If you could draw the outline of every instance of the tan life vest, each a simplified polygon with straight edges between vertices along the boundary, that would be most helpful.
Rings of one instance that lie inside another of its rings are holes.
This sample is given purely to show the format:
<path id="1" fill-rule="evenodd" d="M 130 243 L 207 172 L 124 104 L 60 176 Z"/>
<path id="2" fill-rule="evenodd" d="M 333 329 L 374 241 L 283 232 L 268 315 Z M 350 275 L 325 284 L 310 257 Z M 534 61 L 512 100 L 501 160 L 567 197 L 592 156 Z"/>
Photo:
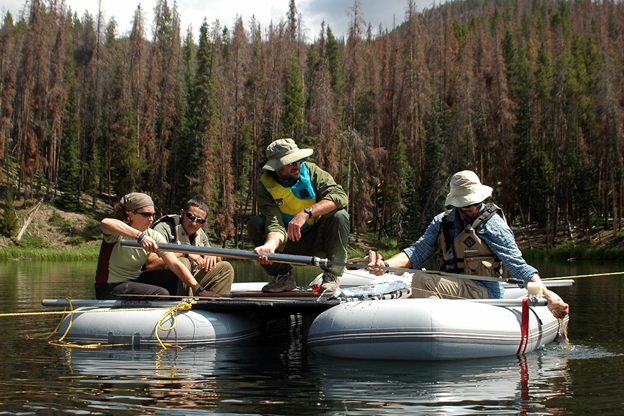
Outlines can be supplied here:
<path id="1" fill-rule="evenodd" d="M 492 203 L 488 203 L 475 221 L 465 227 L 452 241 L 455 259 L 447 259 L 447 253 L 451 239 L 449 232 L 453 222 L 445 221 L 452 210 L 447 211 L 443 217 L 438 243 L 441 251 L 438 261 L 440 270 L 453 273 L 460 273 L 479 276 L 499 277 L 502 273 L 502 264 L 498 258 L 485 243 L 479 237 L 476 231 L 479 226 L 489 220 L 495 214 L 499 214 L 504 220 L 504 216 L 501 209 Z M 449 268 L 450 265 L 455 265 L 455 268 Z"/>

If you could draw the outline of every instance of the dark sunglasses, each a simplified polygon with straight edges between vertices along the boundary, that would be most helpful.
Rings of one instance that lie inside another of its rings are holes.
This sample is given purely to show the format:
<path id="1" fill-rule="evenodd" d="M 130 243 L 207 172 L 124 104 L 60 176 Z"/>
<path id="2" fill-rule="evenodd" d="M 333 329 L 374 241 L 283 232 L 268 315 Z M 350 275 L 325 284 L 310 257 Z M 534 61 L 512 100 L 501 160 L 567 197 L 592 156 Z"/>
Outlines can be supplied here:
<path id="1" fill-rule="evenodd" d="M 471 204 L 463 207 L 460 207 L 466 209 L 479 206 L 483 203 L 480 202 L 478 203 Z"/>
<path id="2" fill-rule="evenodd" d="M 192 221 L 196 222 L 200 224 L 204 224 L 206 221 L 206 219 L 193 215 L 193 214 L 186 211 L 184 211 L 185 214 L 188 219 Z"/>
<path id="3" fill-rule="evenodd" d="M 155 212 L 137 212 L 135 211 L 134 213 L 142 216 L 146 218 L 153 218 L 157 215 L 156 214 Z"/>

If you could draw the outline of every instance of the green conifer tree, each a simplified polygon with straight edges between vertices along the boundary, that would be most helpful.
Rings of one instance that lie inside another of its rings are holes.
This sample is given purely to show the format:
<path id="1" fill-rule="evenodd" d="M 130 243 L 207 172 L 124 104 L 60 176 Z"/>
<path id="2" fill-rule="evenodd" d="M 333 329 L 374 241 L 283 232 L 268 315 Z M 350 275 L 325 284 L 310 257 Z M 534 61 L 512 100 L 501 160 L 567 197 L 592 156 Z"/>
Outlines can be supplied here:
<path id="1" fill-rule="evenodd" d="M 199 105 L 195 91 L 196 85 L 195 69 L 196 63 L 195 47 L 192 34 L 189 30 L 185 39 L 182 51 L 182 63 L 183 85 L 182 90 L 184 105 L 181 110 L 180 119 L 178 126 L 178 133 L 174 138 L 171 167 L 175 178 L 172 199 L 172 208 L 183 206 L 188 199 L 200 192 L 198 175 L 201 167 L 201 139 L 202 135 L 198 127 L 199 113 L 196 109 Z M 207 29 L 202 25 L 202 31 Z"/>
<path id="2" fill-rule="evenodd" d="M 412 218 L 407 215 L 406 219 L 411 220 L 407 230 L 412 242 L 422 234 L 432 217 L 443 209 L 443 198 L 449 173 L 448 159 L 445 155 L 445 150 L 449 135 L 445 132 L 446 120 L 439 95 L 436 95 L 434 102 L 425 120 L 426 137 L 424 144 L 424 157 L 425 163 L 421 175 L 421 181 L 415 192 L 409 208 Z"/>
<path id="3" fill-rule="evenodd" d="M 140 171 L 147 169 L 147 162 L 140 159 L 137 152 L 138 144 L 138 136 L 136 126 L 133 122 L 135 118 L 131 106 L 128 106 L 127 120 L 127 124 L 124 137 L 118 139 L 115 145 L 115 156 L 113 159 L 114 166 L 113 175 L 113 183 L 116 193 L 121 196 L 139 189 Z"/>
<path id="4" fill-rule="evenodd" d="M 199 43 L 196 56 L 197 64 L 197 69 L 195 73 L 195 84 L 192 101 L 189 105 L 192 119 L 191 127 L 193 136 L 197 141 L 197 148 L 200 158 L 200 165 L 194 168 L 199 182 L 198 187 L 199 191 L 209 203 L 212 209 L 215 209 L 218 199 L 215 195 L 219 192 L 218 171 L 215 146 L 219 144 L 217 139 L 219 136 L 221 127 L 219 113 L 217 95 L 217 86 L 215 72 L 216 65 L 213 61 L 218 59 L 215 42 L 211 42 L 211 37 L 217 36 L 215 32 L 208 34 L 209 26 L 205 19 L 200 28 Z"/>
<path id="5" fill-rule="evenodd" d="M 58 199 L 58 204 L 64 209 L 71 211 L 78 211 L 80 208 L 80 163 L 78 153 L 78 137 L 80 130 L 80 121 L 77 115 L 73 113 L 63 129 L 63 141 L 61 145 L 58 183 L 58 187 L 61 194 Z"/>
<path id="6" fill-rule="evenodd" d="M 297 141 L 303 133 L 304 119 L 303 120 L 305 101 L 305 97 L 302 77 L 300 67 L 297 61 L 296 55 L 292 54 L 289 59 L 289 66 L 287 70 L 286 89 L 284 99 L 284 111 L 282 115 L 283 131 L 285 137 L 291 137 Z"/>
<path id="7" fill-rule="evenodd" d="M 338 43 L 330 27 L 327 27 L 327 36 L 326 53 L 328 61 L 329 69 L 331 76 L 331 87 L 338 97 L 344 87 L 344 78 L 343 80 L 344 72 L 341 60 L 340 51 Z"/>
<path id="8" fill-rule="evenodd" d="M 399 240 L 403 239 L 405 233 L 403 227 L 407 212 L 407 206 L 406 202 L 413 198 L 413 193 L 414 189 L 413 182 L 413 171 L 408 161 L 406 144 L 401 130 L 398 130 L 395 145 L 393 150 L 392 175 L 389 186 L 391 199 L 392 234 L 396 236 Z"/>
<path id="9" fill-rule="evenodd" d="M 10 186 L 5 193 L 4 206 L 4 213 L 0 219 L 0 233 L 7 237 L 12 237 L 15 233 L 18 227 L 18 219 L 15 211 L 14 204 L 14 199 L 12 191 Z"/>

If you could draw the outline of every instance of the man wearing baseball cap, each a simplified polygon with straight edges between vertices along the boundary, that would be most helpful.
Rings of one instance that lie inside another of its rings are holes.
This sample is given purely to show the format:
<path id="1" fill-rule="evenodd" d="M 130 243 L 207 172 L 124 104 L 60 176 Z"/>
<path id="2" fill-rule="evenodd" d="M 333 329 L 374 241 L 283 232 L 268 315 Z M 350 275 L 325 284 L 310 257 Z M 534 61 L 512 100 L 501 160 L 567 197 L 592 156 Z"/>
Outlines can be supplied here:
<path id="1" fill-rule="evenodd" d="M 368 271 L 379 276 L 385 272 L 375 266 L 417 269 L 439 252 L 438 263 L 441 271 L 478 276 L 501 277 L 503 264 L 512 276 L 527 283 L 533 281 L 541 284 L 544 297 L 548 302 L 548 307 L 556 318 L 563 318 L 569 311 L 569 305 L 555 297 L 543 284 L 537 270 L 533 267 L 527 264 L 516 244 L 513 233 L 507 224 L 500 208 L 493 204 L 484 202 L 492 193 L 492 188 L 482 184 L 475 172 L 464 170 L 453 175 L 445 204 L 452 208 L 435 217 L 421 238 L 412 245 L 389 259 L 385 260 L 375 252 L 371 252 Z M 412 297 L 420 297 L 459 299 L 495 299 L 503 297 L 504 290 L 500 282 L 448 277 L 424 273 L 414 273 L 412 280 Z"/>
<path id="2" fill-rule="evenodd" d="M 331 175 L 313 163 L 303 160 L 313 154 L 313 149 L 300 149 L 291 138 L 273 141 L 266 149 L 267 162 L 263 167 L 264 172 L 261 178 L 257 196 L 260 215 L 251 218 L 247 224 L 248 233 L 255 247 L 254 252 L 260 255 L 258 261 L 273 279 L 261 291 L 271 293 L 292 291 L 297 285 L 292 273 L 292 266 L 288 264 L 271 262 L 263 253 L 271 254 L 277 252 L 326 258 L 331 261 L 342 263 L 346 262 L 350 220 L 347 212 L 348 198 L 342 187 L 336 183 Z M 345 271 L 343 266 L 323 266 L 323 281 L 320 290 L 331 292 L 338 288 L 340 275 Z"/>

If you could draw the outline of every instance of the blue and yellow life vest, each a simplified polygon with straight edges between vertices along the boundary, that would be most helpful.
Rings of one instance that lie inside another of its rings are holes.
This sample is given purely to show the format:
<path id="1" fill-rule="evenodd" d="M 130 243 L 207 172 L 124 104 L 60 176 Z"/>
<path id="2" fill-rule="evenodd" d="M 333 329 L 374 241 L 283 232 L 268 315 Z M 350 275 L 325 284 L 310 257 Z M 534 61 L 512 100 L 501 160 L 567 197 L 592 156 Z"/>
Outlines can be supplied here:
<path id="1" fill-rule="evenodd" d="M 311 206 L 316 203 L 316 194 L 312 186 L 309 170 L 303 162 L 300 169 L 300 177 L 296 184 L 291 187 L 284 187 L 277 182 L 269 172 L 265 171 L 260 180 L 269 192 L 282 213 L 283 221 L 285 226 L 300 212 L 307 207 Z M 313 217 L 308 219 L 301 229 L 303 231 L 314 225 L 318 217 Z"/>

